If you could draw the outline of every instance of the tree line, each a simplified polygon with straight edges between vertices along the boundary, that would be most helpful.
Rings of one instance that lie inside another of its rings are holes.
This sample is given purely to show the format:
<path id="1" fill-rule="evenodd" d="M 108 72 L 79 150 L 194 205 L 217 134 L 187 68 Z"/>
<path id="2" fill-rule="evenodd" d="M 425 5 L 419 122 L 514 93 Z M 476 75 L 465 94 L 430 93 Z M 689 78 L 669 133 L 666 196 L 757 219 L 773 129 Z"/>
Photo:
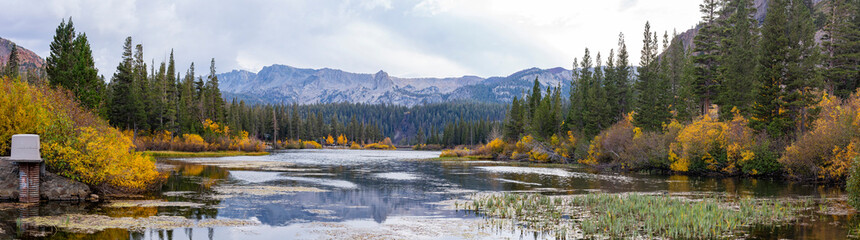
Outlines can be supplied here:
<path id="1" fill-rule="evenodd" d="M 298 105 L 294 104 L 249 104 L 237 99 L 226 100 L 221 96 L 214 58 L 210 62 L 208 75 L 202 76 L 197 73 L 194 62 L 183 74 L 177 69 L 172 49 L 168 59 L 157 64 L 154 60 L 147 62 L 143 54 L 143 44 L 134 44 L 130 36 L 124 40 L 122 58 L 108 84 L 95 67 L 90 47 L 85 33 L 76 33 L 73 22 L 64 20 L 57 27 L 46 66 L 46 82 L 52 86 L 68 89 L 82 105 L 108 120 L 110 124 L 121 129 L 130 130 L 136 135 L 167 131 L 177 135 L 186 134 L 202 134 L 205 130 L 203 123 L 206 119 L 224 124 L 234 131 L 246 131 L 251 136 L 268 141 L 294 139 L 316 140 L 322 142 L 329 134 L 335 137 L 342 135 L 358 142 L 375 142 L 391 136 L 397 144 L 411 144 L 426 143 L 452 145 L 485 143 L 488 132 L 492 130 L 493 123 L 503 119 L 505 106 L 501 104 L 460 102 L 429 104 L 410 107 L 393 105 L 380 105 L 341 103 Z M 11 74 L 13 67 L 13 62 L 2 70 Z M 450 131 L 450 129 L 463 129 L 465 133 Z"/>
<path id="2" fill-rule="evenodd" d="M 860 39 L 860 2 L 852 0 L 835 0 L 822 2 L 818 15 L 811 1 L 770 0 L 766 19 L 760 24 L 754 17 L 756 10 L 751 0 L 705 0 L 700 6 L 702 18 L 692 45 L 686 43 L 675 33 L 670 37 L 668 31 L 663 33 L 661 40 L 646 21 L 639 67 L 634 69 L 629 66 L 624 34 L 619 36 L 618 48 L 610 50 L 604 61 L 599 52 L 594 57 L 587 47 L 581 60 L 574 60 L 568 109 L 559 113 L 564 115 L 564 125 L 555 117 L 541 113 L 540 108 L 553 110 L 554 101 L 551 97 L 546 107 L 537 86 L 523 99 L 515 99 L 509 109 L 505 123 L 505 135 L 508 140 L 516 139 L 526 133 L 545 138 L 554 133 L 562 133 L 572 130 L 586 137 L 592 137 L 623 118 L 624 114 L 632 112 L 637 126 L 649 131 L 659 131 L 672 119 L 689 122 L 702 115 L 713 114 L 723 120 L 731 119 L 733 108 L 751 119 L 750 126 L 758 132 L 764 132 L 774 138 L 791 140 L 808 130 L 816 115 L 815 105 L 822 91 L 845 99 L 859 87 Z M 814 35 L 819 28 L 824 35 L 819 39 Z M 546 121 L 551 123 L 550 130 L 543 126 Z"/>

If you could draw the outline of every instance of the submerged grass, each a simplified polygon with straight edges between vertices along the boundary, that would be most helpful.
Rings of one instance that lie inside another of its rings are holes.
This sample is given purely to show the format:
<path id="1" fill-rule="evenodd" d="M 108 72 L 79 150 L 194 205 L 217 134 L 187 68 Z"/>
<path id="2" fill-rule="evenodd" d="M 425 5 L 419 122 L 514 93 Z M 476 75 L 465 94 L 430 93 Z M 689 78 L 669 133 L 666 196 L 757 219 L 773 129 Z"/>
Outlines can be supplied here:
<path id="1" fill-rule="evenodd" d="M 268 155 L 268 152 L 255 152 L 233 151 L 202 152 L 193 152 L 171 151 L 145 151 L 144 154 L 149 155 L 153 157 L 160 158 L 180 158 L 203 157 L 216 157 L 239 156 L 259 156 Z"/>
<path id="2" fill-rule="evenodd" d="M 539 231 L 551 231 L 559 238 L 575 235 L 590 237 L 631 238 L 718 238 L 727 237 L 747 226 L 754 224 L 782 223 L 796 218 L 799 211 L 806 207 L 803 202 L 795 203 L 775 200 L 741 199 L 730 201 L 726 199 L 710 198 L 695 200 L 662 195 L 626 194 L 590 194 L 574 196 L 561 196 L 553 197 L 536 194 L 498 194 L 480 196 L 471 202 L 462 205 L 458 204 L 457 208 L 479 212 L 491 217 L 515 219 L 526 228 Z M 581 232 L 568 232 L 578 228 Z"/>

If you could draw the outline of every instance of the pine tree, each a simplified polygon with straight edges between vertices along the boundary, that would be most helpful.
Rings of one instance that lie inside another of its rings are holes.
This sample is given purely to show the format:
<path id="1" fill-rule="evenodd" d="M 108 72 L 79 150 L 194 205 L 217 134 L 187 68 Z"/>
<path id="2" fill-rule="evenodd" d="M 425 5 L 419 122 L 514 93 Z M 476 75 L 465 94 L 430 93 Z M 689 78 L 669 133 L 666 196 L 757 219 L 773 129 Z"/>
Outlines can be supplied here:
<path id="1" fill-rule="evenodd" d="M 14 43 L 12 43 L 10 48 L 11 48 L 9 57 L 2 74 L 11 78 L 11 79 L 15 79 L 19 77 L 19 61 L 17 45 Z"/>
<path id="2" fill-rule="evenodd" d="M 123 49 L 122 60 L 117 67 L 116 72 L 111 80 L 111 84 L 113 96 L 111 97 L 110 112 L 109 119 L 112 125 L 127 129 L 131 129 L 133 125 L 134 117 L 132 97 L 131 93 L 133 88 L 134 76 L 133 77 L 132 41 L 131 37 L 127 37 Z"/>
<path id="3" fill-rule="evenodd" d="M 523 120 L 522 105 L 516 96 L 515 96 L 510 106 L 508 114 L 506 115 L 504 137 L 506 141 L 511 142 L 515 141 L 519 139 L 523 132 Z M 430 132 L 433 133 L 433 131 Z"/>
<path id="4" fill-rule="evenodd" d="M 770 0 L 768 8 L 768 13 L 762 26 L 759 53 L 760 54 L 757 75 L 759 84 L 750 122 L 751 127 L 760 131 L 765 130 L 774 136 L 782 136 L 790 121 L 783 112 L 784 103 L 782 97 L 782 88 L 786 81 L 784 74 L 787 70 L 786 58 L 788 50 L 789 40 L 786 35 L 788 21 L 786 16 L 787 0 Z"/>
<path id="5" fill-rule="evenodd" d="M 612 93 L 606 93 L 609 94 L 614 95 L 614 101 L 608 103 L 612 106 L 617 106 L 615 114 L 617 117 L 627 113 L 631 110 L 630 104 L 634 102 L 633 98 L 630 79 L 631 77 L 631 69 L 629 61 L 629 55 L 623 34 L 619 34 L 618 45 L 618 54 L 615 66 L 613 80 L 607 84 L 613 85 L 616 92 Z"/>
<path id="6" fill-rule="evenodd" d="M 825 11 L 828 18 L 823 30 L 822 44 L 825 57 L 822 65 L 825 70 L 824 73 L 827 80 L 828 78 L 828 88 L 837 96 L 843 98 L 849 97 L 860 85 L 860 41 L 860 1 L 854 0 L 832 0 L 826 6 Z"/>
<path id="7" fill-rule="evenodd" d="M 534 116 L 536 111 L 539 106 L 542 99 L 540 83 L 539 84 L 538 78 L 535 78 L 534 83 L 534 85 L 530 94 L 529 94 L 527 102 L 528 102 L 528 110 L 529 114 L 528 115 L 529 117 Z"/>
<path id="8" fill-rule="evenodd" d="M 724 120 L 732 118 L 732 109 L 737 108 L 743 113 L 749 112 L 749 108 L 755 97 L 753 90 L 750 86 L 755 86 L 755 76 L 749 73 L 755 72 L 755 65 L 750 63 L 751 59 L 756 59 L 757 53 L 749 49 L 756 49 L 758 41 L 757 22 L 754 17 L 755 10 L 750 0 L 730 0 L 720 12 L 721 17 L 718 21 L 723 34 L 720 38 L 721 51 L 719 57 L 720 66 L 718 66 L 720 85 L 716 102 L 720 107 L 720 118 Z"/>
<path id="9" fill-rule="evenodd" d="M 607 107 L 605 92 L 603 86 L 603 71 L 601 54 L 597 53 L 595 60 L 596 65 L 591 73 L 591 77 L 584 79 L 588 79 L 584 108 L 585 124 L 583 131 L 586 136 L 593 136 L 597 134 L 605 127 L 609 125 L 606 117 L 609 110 Z M 583 67 L 591 65 L 590 60 L 587 62 L 583 62 Z M 588 75 L 587 73 L 583 73 L 583 76 Z"/>
<path id="10" fill-rule="evenodd" d="M 584 94 L 583 92 L 584 88 L 581 84 L 579 65 L 579 61 L 575 58 L 573 62 L 571 77 L 571 86 L 569 94 L 569 101 L 570 103 L 565 123 L 564 129 L 577 132 L 582 131 L 582 117 L 582 107 Z"/>
<path id="11" fill-rule="evenodd" d="M 50 45 L 51 52 L 47 58 L 45 68 L 48 79 L 51 86 L 60 86 L 69 90 L 74 90 L 74 80 L 71 72 L 75 62 L 74 49 L 75 30 L 71 17 L 67 24 L 64 18 L 55 31 L 55 34 Z"/>
<path id="12" fill-rule="evenodd" d="M 720 83 L 718 77 L 718 69 L 720 65 L 718 57 L 720 48 L 719 37 L 719 27 L 717 23 L 719 8 L 719 0 L 705 0 L 700 6 L 700 10 L 702 17 L 701 27 L 694 39 L 695 46 L 693 60 L 695 68 L 695 92 L 701 103 L 701 114 L 708 114 L 714 99 L 717 97 Z"/>
<path id="13" fill-rule="evenodd" d="M 47 59 L 45 68 L 48 76 L 49 82 L 52 86 L 58 86 L 70 90 L 81 104 L 91 110 L 98 112 L 105 112 L 101 109 L 104 93 L 105 83 L 98 75 L 98 71 L 95 67 L 91 49 L 86 34 L 80 34 L 76 35 L 72 20 L 69 18 L 68 24 L 62 21 L 56 30 L 54 38 L 50 46 L 51 52 Z"/>
<path id="14" fill-rule="evenodd" d="M 815 41 L 816 28 L 812 16 L 811 2 L 799 0 L 793 0 L 789 9 L 788 20 L 788 32 L 789 48 L 787 60 L 786 84 L 784 88 L 785 93 L 784 97 L 788 118 L 794 120 L 788 130 L 794 130 L 794 136 L 798 136 L 811 126 L 813 116 L 808 110 L 817 100 L 812 92 L 819 87 L 821 81 L 817 66 L 820 62 L 820 51 Z"/>
<path id="15" fill-rule="evenodd" d="M 223 117 L 224 101 L 221 94 L 219 87 L 219 81 L 216 74 L 215 67 L 215 61 L 212 57 L 210 68 L 210 73 L 208 77 L 208 86 L 209 94 L 207 94 L 210 109 L 209 112 L 209 117 L 216 121 L 222 121 Z"/>
<path id="16" fill-rule="evenodd" d="M 638 81 L 636 87 L 639 93 L 638 102 L 638 110 L 634 119 L 637 125 L 647 130 L 657 131 L 661 129 L 663 123 L 668 122 L 671 116 L 668 93 L 666 90 L 669 82 L 659 76 L 657 55 L 658 45 L 656 32 L 651 33 L 650 28 L 650 23 L 646 23 L 644 34 L 643 46 L 639 70 Z"/>
<path id="17" fill-rule="evenodd" d="M 671 110 L 677 119 L 691 119 L 695 116 L 698 116 L 700 112 L 698 102 L 695 98 L 692 81 L 689 72 L 693 72 L 683 41 L 678 37 L 677 33 L 675 33 L 668 50 L 664 55 L 664 60 L 668 66 L 665 75 L 667 78 L 670 91 L 670 97 Z"/>
<path id="18" fill-rule="evenodd" d="M 133 87 L 131 93 L 132 110 L 134 114 L 133 119 L 133 129 L 136 133 L 139 129 L 145 131 L 150 129 L 147 119 L 151 110 L 151 105 L 146 103 L 152 102 L 149 99 L 150 96 L 149 91 L 148 74 L 143 54 L 143 48 L 142 44 L 137 44 L 135 48 L 133 67 Z"/>
<path id="19" fill-rule="evenodd" d="M 580 96 L 580 104 L 581 104 L 579 116 L 579 125 L 576 129 L 581 132 L 586 134 L 586 136 L 591 136 L 585 132 L 594 132 L 593 125 L 591 122 L 594 114 L 591 112 L 595 109 L 590 109 L 594 104 L 595 100 L 593 97 L 594 92 L 593 89 L 593 64 L 590 50 L 586 48 L 580 64 L 577 85 L 577 91 Z"/>
<path id="20" fill-rule="evenodd" d="M 533 118 L 533 133 L 536 138 L 546 140 L 553 134 L 555 130 L 553 125 L 554 123 L 554 117 L 551 112 L 552 107 L 551 96 L 551 88 L 547 87 L 547 92 L 548 96 L 542 99 L 541 99 L 540 103 L 535 111 L 535 114 Z"/>
<path id="21" fill-rule="evenodd" d="M 171 50 L 166 71 L 166 77 L 164 80 L 165 92 L 164 115 L 163 120 L 165 124 L 164 129 L 176 132 L 177 130 L 177 111 L 178 95 L 177 82 L 178 78 L 176 74 L 173 50 Z M 240 129 L 235 125 L 237 120 L 233 120 L 233 129 Z M 233 100 L 233 106 L 237 106 L 234 98 Z"/>
<path id="22" fill-rule="evenodd" d="M 617 69 L 615 66 L 615 53 L 614 49 L 611 49 L 606 62 L 606 66 L 603 70 L 604 74 L 604 86 L 603 90 L 605 95 L 606 106 L 607 112 L 605 113 L 606 117 L 606 121 L 610 124 L 619 120 L 622 116 L 619 104 L 618 105 L 620 95 L 617 82 L 619 82 L 617 74 Z"/>
<path id="23" fill-rule="evenodd" d="M 194 88 L 194 80 L 195 70 L 194 63 L 192 62 L 183 79 L 179 87 L 180 89 L 179 100 L 180 104 L 177 110 L 177 117 L 181 131 L 184 133 L 192 133 L 196 132 L 196 117 L 195 113 L 197 108 L 195 104 L 196 96 Z M 249 120 L 245 125 L 244 129 L 253 129 Z M 242 101 L 239 106 L 244 105 Z"/>

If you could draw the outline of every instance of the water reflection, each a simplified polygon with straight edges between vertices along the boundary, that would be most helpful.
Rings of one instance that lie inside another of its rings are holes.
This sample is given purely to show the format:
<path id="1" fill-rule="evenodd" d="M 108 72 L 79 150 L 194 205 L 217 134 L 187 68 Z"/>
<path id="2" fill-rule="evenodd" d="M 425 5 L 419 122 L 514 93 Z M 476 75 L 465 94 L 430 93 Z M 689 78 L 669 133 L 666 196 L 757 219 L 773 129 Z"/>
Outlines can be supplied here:
<path id="1" fill-rule="evenodd" d="M 231 218 L 259 220 L 263 226 L 236 228 L 190 228 L 136 232 L 114 229 L 88 234 L 80 234 L 44 229 L 29 230 L 14 224 L 20 213 L 17 208 L 7 209 L 0 208 L 0 219 L 5 219 L 0 238 L 95 239 L 272 239 L 295 237 L 306 237 L 323 223 L 374 228 L 399 222 L 413 216 L 458 219 L 474 219 L 474 215 L 440 208 L 436 203 L 453 199 L 461 199 L 473 192 L 498 191 L 532 191 L 547 194 L 581 194 L 593 192 L 646 192 L 686 194 L 696 197 L 710 196 L 813 199 L 844 199 L 841 188 L 786 182 L 773 179 L 723 178 L 635 173 L 623 174 L 598 172 L 570 166 L 515 163 L 403 160 L 438 156 L 438 152 L 313 150 L 279 152 L 268 156 L 216 158 L 208 160 L 227 161 L 270 162 L 290 165 L 278 171 L 265 171 L 243 167 L 234 169 L 206 165 L 207 159 L 158 161 L 175 167 L 159 194 L 149 197 L 169 201 L 201 203 L 204 207 L 130 207 L 116 208 L 93 204 L 49 203 L 36 207 L 37 215 L 60 215 L 68 213 L 99 214 L 114 217 L 181 216 L 191 219 Z M 852 215 L 823 215 L 811 208 L 804 218 L 795 223 L 782 226 L 751 226 L 749 239 L 798 238 L 843 239 L 858 222 Z M 320 192 L 290 191 L 255 194 L 218 192 L 219 186 L 301 187 L 324 190 Z M 323 238 L 334 236 L 322 234 Z"/>

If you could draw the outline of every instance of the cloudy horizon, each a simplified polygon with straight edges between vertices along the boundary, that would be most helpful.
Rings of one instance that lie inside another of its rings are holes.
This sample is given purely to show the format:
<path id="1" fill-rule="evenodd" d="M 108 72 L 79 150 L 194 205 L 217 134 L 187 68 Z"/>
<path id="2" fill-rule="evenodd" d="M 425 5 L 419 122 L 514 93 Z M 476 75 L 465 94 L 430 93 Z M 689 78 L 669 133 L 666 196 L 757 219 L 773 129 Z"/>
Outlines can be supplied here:
<path id="1" fill-rule="evenodd" d="M 693 27 L 699 20 L 698 1 L 680 0 L 662 1 L 650 0 L 570 1 L 497 1 L 410 0 L 402 1 L 380 0 L 361 1 L 307 0 L 281 2 L 245 1 L 239 3 L 216 1 L 97 1 L 89 0 L 67 1 L 57 0 L 46 3 L 38 1 L 0 1 L 0 7 L 9 11 L 0 17 L 0 37 L 11 40 L 43 57 L 47 57 L 54 32 L 61 20 L 71 16 L 77 32 L 87 34 L 99 72 L 109 79 L 121 57 L 123 40 L 130 35 L 135 44 L 143 44 L 146 61 L 162 62 L 174 49 L 179 72 L 183 72 L 194 61 L 199 75 L 207 75 L 210 58 L 215 58 L 218 73 L 236 70 L 259 71 L 262 67 L 277 64 L 303 68 L 331 68 L 360 73 L 372 73 L 383 70 L 396 77 L 450 77 L 473 75 L 482 77 L 503 76 L 531 67 L 546 68 L 563 67 L 569 69 L 574 58 L 580 58 L 587 46 L 593 53 L 601 52 L 605 55 L 616 47 L 619 32 L 625 34 L 632 65 L 638 63 L 644 25 L 647 20 L 658 34 L 681 32 Z"/>

